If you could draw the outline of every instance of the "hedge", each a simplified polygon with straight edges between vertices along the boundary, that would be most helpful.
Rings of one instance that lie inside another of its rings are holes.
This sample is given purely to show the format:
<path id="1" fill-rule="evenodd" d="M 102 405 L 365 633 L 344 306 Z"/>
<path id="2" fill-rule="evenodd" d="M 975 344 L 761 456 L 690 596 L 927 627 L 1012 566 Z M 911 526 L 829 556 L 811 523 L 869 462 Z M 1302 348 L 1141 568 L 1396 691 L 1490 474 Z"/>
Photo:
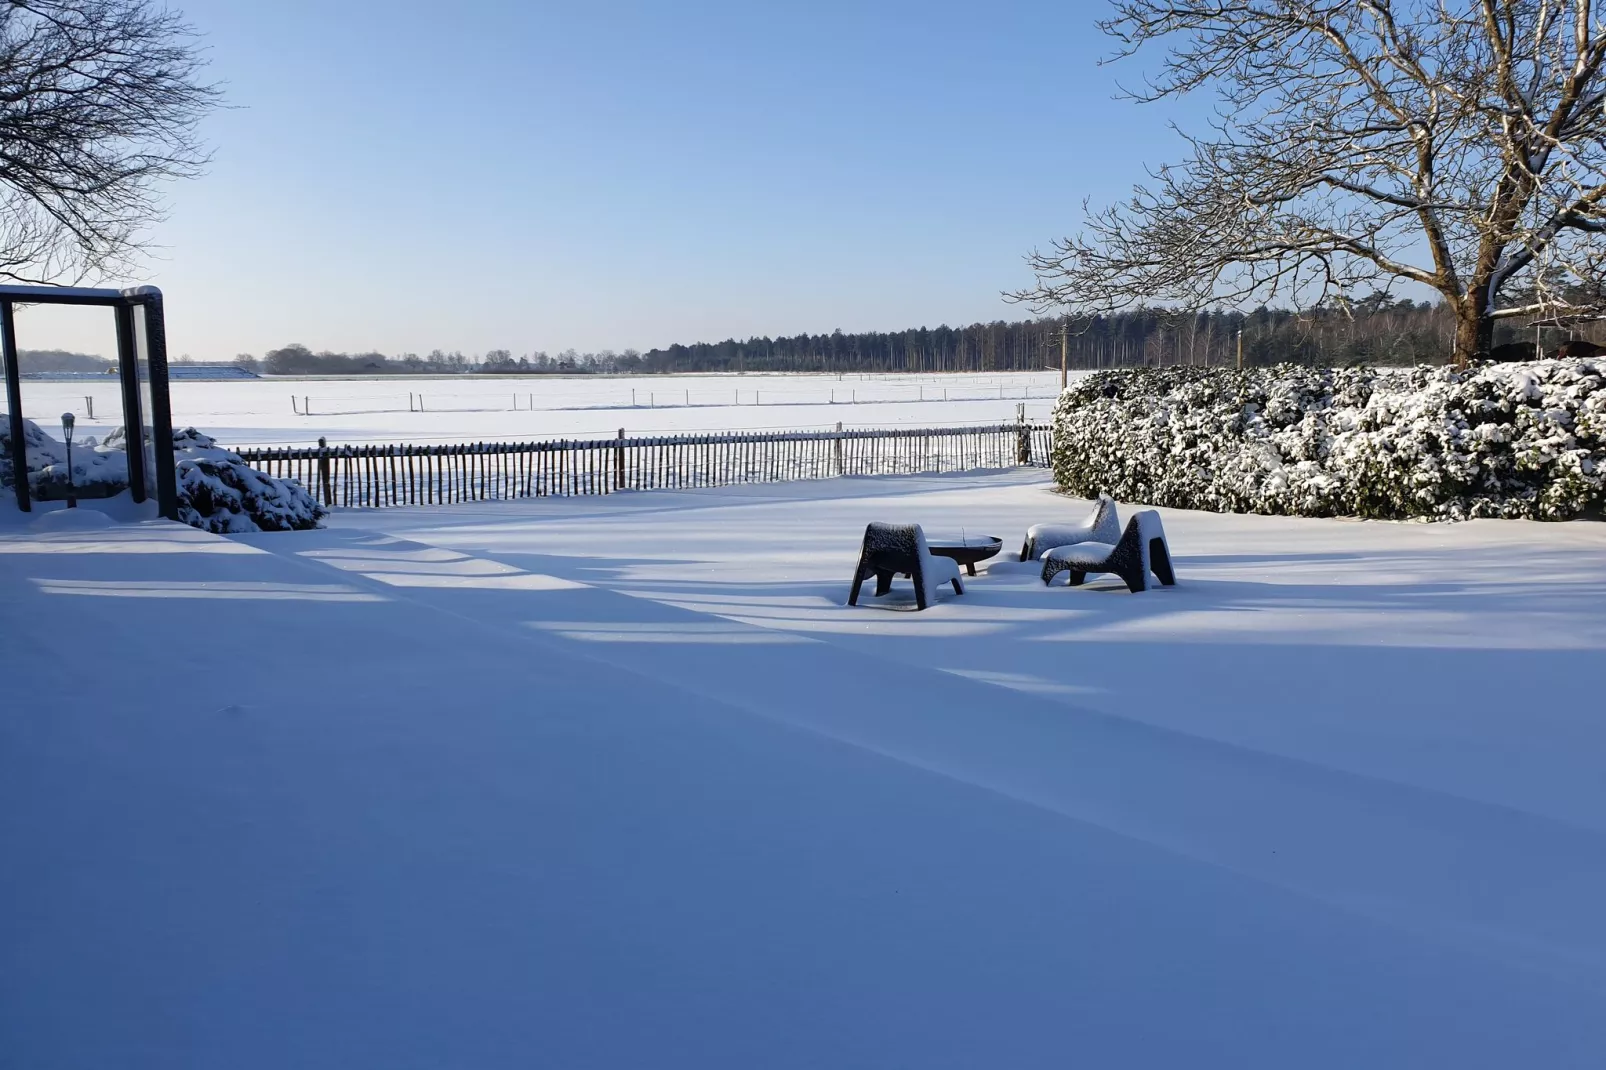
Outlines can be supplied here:
<path id="1" fill-rule="evenodd" d="M 1065 491 L 1087 498 L 1104 492 L 1119 500 L 1182 508 L 1289 515 L 1453 519 L 1492 517 L 1561 520 L 1602 513 L 1606 450 L 1606 358 L 1406 370 L 1364 368 L 1320 369 L 1291 365 L 1246 370 L 1178 368 L 1104 371 L 1082 379 L 1066 390 L 1055 409 L 1054 474 Z"/>

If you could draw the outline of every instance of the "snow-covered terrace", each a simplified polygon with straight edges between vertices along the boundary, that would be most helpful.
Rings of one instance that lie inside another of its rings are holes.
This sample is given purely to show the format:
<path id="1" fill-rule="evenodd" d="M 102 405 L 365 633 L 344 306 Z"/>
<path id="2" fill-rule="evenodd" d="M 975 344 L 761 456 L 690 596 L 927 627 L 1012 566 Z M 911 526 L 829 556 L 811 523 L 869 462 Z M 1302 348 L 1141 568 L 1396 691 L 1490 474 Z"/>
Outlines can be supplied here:
<path id="1" fill-rule="evenodd" d="M 1164 512 L 1180 586 L 1130 596 L 1112 577 L 1078 590 L 1046 589 L 1009 554 L 1030 522 L 1079 519 L 1087 509 L 1025 473 L 862 480 L 337 515 L 327 532 L 221 538 L 166 524 L 0 533 L 0 847 L 0 1049 L 21 1066 L 436 1067 L 1590 1066 L 1606 1041 L 1606 719 L 1600 681 L 1606 638 L 1606 525 L 1382 524 Z M 930 531 L 1002 536 L 1006 551 L 959 597 L 914 614 L 907 582 L 853 610 L 842 606 L 865 522 L 916 520 Z"/>

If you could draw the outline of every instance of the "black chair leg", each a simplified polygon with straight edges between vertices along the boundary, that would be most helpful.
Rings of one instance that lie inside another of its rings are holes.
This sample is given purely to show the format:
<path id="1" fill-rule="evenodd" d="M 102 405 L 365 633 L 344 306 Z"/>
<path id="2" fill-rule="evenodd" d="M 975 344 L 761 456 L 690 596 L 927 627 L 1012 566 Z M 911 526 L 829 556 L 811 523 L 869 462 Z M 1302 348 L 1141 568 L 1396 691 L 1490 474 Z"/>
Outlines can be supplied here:
<path id="1" fill-rule="evenodd" d="M 1141 563 L 1135 568 L 1128 567 L 1117 573 L 1127 586 L 1130 592 L 1139 593 L 1147 590 L 1147 575 L 1142 571 Z"/>
<path id="2" fill-rule="evenodd" d="M 860 591 L 865 577 L 860 573 L 855 576 L 847 603 L 850 606 L 856 606 Z"/>
<path id="3" fill-rule="evenodd" d="M 1033 547 L 1031 541 L 1028 540 L 1023 542 L 1022 548 L 1020 554 L 1020 561 L 1025 562 L 1031 559 L 1030 555 Z"/>
<path id="4" fill-rule="evenodd" d="M 890 592 L 893 578 L 893 573 L 884 571 L 876 571 L 876 584 L 875 593 L 877 597 L 884 596 Z"/>
<path id="5" fill-rule="evenodd" d="M 1070 572 L 1068 586 L 1081 586 L 1085 581 L 1087 573 L 1072 569 Z"/>
<path id="6" fill-rule="evenodd" d="M 961 580 L 956 577 L 951 582 L 955 593 L 961 595 L 964 593 Z"/>
<path id="7" fill-rule="evenodd" d="M 1150 541 L 1150 557 L 1151 569 L 1159 579 L 1162 585 L 1170 586 L 1176 583 L 1174 571 L 1167 547 L 1163 538 L 1155 538 Z"/>

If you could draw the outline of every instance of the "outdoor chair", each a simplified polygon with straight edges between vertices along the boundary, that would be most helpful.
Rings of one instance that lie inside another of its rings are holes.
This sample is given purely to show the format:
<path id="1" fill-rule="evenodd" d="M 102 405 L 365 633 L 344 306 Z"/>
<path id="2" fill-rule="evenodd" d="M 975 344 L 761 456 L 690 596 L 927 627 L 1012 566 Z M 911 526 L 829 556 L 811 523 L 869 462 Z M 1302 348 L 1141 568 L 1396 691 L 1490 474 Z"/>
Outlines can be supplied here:
<path id="1" fill-rule="evenodd" d="M 909 576 L 913 581 L 918 609 L 923 610 L 936 600 L 937 588 L 944 583 L 951 583 L 956 594 L 964 594 L 960 564 L 953 559 L 931 555 L 921 526 L 872 523 L 865 529 L 859 561 L 847 605 L 856 605 L 862 583 L 873 576 L 876 580 L 875 595 L 882 596 L 889 592 L 894 575 Z"/>
<path id="2" fill-rule="evenodd" d="M 1046 586 L 1058 572 L 1070 571 L 1069 586 L 1080 586 L 1089 573 L 1112 573 L 1118 575 L 1133 593 L 1148 590 L 1151 572 L 1166 586 L 1175 585 L 1175 578 L 1168 546 L 1159 515 L 1153 509 L 1136 512 L 1130 519 L 1118 543 L 1113 544 L 1089 541 L 1053 548 L 1043 555 L 1042 579 Z"/>
<path id="3" fill-rule="evenodd" d="M 1107 496 L 1101 495 L 1097 500 L 1093 511 L 1082 523 L 1074 525 L 1050 524 L 1034 525 L 1027 531 L 1020 558 L 1022 562 L 1036 559 L 1050 549 L 1085 542 L 1117 543 L 1121 536 L 1121 527 L 1115 502 Z"/>

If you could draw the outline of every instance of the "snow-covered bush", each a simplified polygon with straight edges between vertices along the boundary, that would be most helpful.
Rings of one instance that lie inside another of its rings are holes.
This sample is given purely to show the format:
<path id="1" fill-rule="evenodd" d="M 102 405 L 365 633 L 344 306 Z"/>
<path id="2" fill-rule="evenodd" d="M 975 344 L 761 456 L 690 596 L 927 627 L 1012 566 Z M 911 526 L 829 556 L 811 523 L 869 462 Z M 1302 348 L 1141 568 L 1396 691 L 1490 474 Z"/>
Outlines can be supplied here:
<path id="1" fill-rule="evenodd" d="M 61 499 L 68 496 L 69 487 L 82 497 L 90 498 L 110 496 L 128 487 L 128 475 L 126 455 L 120 446 L 99 444 L 92 436 L 74 441 L 71 452 L 72 470 L 70 480 L 67 468 L 68 451 L 65 443 L 53 438 L 33 421 L 24 419 L 23 436 L 26 449 L 30 493 L 37 499 Z M 0 415 L 0 486 L 13 487 L 9 421 Z"/>
<path id="2" fill-rule="evenodd" d="M 1207 510 L 1317 516 L 1564 519 L 1599 512 L 1606 503 L 1606 362 L 1606 358 L 1411 370 L 1327 369 L 1287 366 L 1259 369 L 1144 369 L 1096 373 L 1070 386 L 1055 410 L 1054 472 L 1060 485 L 1081 497 L 1107 493 L 1119 500 Z"/>
<path id="3" fill-rule="evenodd" d="M 216 533 L 310 529 L 318 527 L 327 511 L 295 480 L 278 479 L 251 468 L 238 455 L 217 446 L 216 441 L 190 427 L 174 433 L 178 512 L 180 521 Z M 85 498 L 110 496 L 129 487 L 125 431 L 119 428 L 97 444 L 92 438 L 74 443 L 72 451 L 72 489 Z M 63 499 L 68 495 L 65 444 L 56 440 L 31 421 L 24 421 L 30 493 L 37 499 Z M 10 489 L 13 482 L 8 426 L 0 420 L 0 488 Z"/>
<path id="4" fill-rule="evenodd" d="M 217 446 L 216 441 L 190 427 L 174 434 L 180 521 L 216 533 L 233 532 L 300 530 L 318 528 L 327 511 L 298 481 L 275 478 L 250 467 L 237 454 Z"/>

